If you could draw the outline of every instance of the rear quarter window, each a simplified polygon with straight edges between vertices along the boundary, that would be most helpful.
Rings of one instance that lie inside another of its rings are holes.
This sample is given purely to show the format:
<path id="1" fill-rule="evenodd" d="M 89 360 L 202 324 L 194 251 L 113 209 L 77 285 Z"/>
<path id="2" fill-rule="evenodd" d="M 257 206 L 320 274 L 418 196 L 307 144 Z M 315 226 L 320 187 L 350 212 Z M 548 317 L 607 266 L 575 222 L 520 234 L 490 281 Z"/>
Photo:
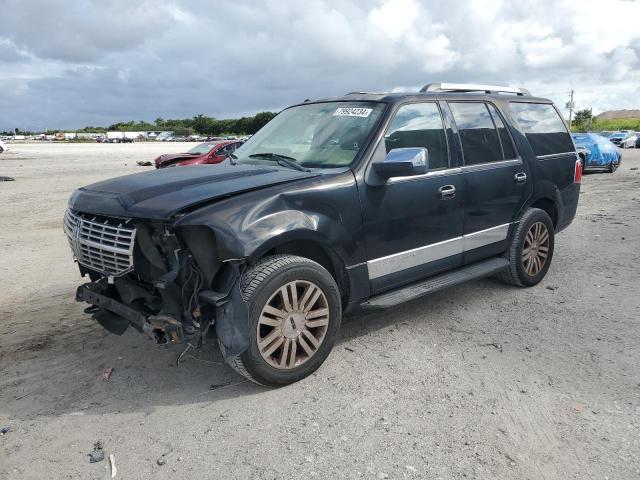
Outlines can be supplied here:
<path id="1" fill-rule="evenodd" d="M 536 156 L 541 156 L 557 154 L 569 152 L 574 152 L 574 147 L 572 141 L 565 124 L 555 109 L 552 104 L 547 104 L 516 102 L 511 102 L 510 107 L 517 121 L 524 132 Z"/>

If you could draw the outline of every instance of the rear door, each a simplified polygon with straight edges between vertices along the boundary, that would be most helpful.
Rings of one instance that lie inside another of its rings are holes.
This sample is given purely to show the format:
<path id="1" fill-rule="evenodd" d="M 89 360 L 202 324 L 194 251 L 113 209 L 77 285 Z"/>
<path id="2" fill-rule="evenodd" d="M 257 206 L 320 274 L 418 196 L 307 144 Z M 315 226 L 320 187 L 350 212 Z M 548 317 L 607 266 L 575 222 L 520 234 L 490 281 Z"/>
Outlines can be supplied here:
<path id="1" fill-rule="evenodd" d="M 464 220 L 463 224 L 464 246 L 463 264 L 467 264 L 503 252 L 506 247 L 506 241 L 511 227 L 528 198 L 532 193 L 532 183 L 527 165 L 517 153 L 502 116 L 492 103 L 476 101 L 447 102 L 457 127 L 462 148 L 463 163 L 464 199 Z"/>
<path id="2" fill-rule="evenodd" d="M 368 258 L 367 265 L 372 293 L 388 289 L 446 270 L 460 266 L 462 261 L 463 191 L 461 170 L 454 164 L 450 164 L 447 132 L 444 127 L 441 111 L 437 102 L 422 102 L 402 105 L 398 107 L 373 155 L 373 160 L 383 159 L 388 152 L 395 148 L 427 147 L 429 158 L 429 172 L 423 175 L 390 178 L 384 185 L 370 185 L 364 180 L 359 186 L 365 231 L 365 241 Z"/>

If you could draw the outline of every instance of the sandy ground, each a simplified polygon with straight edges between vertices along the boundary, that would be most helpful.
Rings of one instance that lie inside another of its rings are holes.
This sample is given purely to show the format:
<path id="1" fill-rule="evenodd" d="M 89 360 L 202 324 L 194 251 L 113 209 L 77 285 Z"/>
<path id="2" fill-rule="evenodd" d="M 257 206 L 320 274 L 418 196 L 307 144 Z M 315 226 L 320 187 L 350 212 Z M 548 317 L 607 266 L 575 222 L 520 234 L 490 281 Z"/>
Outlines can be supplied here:
<path id="1" fill-rule="evenodd" d="M 11 428 L 0 440 L 0 478 L 107 479 L 107 460 L 91 464 L 87 455 L 98 440 L 115 458 L 119 478 L 232 478 L 265 479 L 324 478 L 632 479 L 640 477 L 640 198 L 640 151 L 625 151 L 622 169 L 614 174 L 594 174 L 585 176 L 578 215 L 572 226 L 557 238 L 554 262 L 544 282 L 528 290 L 507 287 L 491 279 L 473 282 L 405 305 L 392 311 L 347 319 L 333 353 L 318 373 L 294 385 L 274 391 L 248 383 L 223 364 L 215 348 L 189 356 L 176 368 L 177 350 L 160 348 L 130 329 L 122 338 L 108 334 L 87 317 L 72 296 L 81 281 L 62 232 L 61 218 L 72 189 L 97 180 L 142 170 L 134 162 L 186 147 L 180 144 L 84 145 L 26 144 L 0 156 L 0 175 L 12 175 L 17 181 L 0 183 L 0 425 Z M 110 382 L 100 378 L 106 367 L 114 367 Z"/>

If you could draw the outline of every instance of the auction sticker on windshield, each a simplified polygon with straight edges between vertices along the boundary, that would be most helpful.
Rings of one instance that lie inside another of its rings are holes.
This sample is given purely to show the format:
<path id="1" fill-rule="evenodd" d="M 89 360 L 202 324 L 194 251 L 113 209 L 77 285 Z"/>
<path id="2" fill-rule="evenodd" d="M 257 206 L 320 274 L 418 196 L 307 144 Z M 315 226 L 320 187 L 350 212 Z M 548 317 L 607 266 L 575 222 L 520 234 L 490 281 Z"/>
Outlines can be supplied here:
<path id="1" fill-rule="evenodd" d="M 349 107 L 341 107 L 336 110 L 333 116 L 342 116 L 363 117 L 368 117 L 373 109 L 369 108 Z"/>

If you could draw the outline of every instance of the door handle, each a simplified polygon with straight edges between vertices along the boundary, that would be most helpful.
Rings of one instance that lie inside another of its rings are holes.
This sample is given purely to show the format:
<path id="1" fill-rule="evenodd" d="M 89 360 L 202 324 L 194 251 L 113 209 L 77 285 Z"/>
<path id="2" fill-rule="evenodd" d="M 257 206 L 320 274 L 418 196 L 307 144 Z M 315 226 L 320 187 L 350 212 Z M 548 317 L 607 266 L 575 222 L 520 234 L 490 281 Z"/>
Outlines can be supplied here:
<path id="1" fill-rule="evenodd" d="M 525 183 L 527 179 L 527 177 L 526 173 L 522 172 L 520 172 L 515 174 L 514 179 L 517 183 Z"/>
<path id="2" fill-rule="evenodd" d="M 441 199 L 446 200 L 454 198 L 456 190 L 455 186 L 451 185 L 444 185 L 439 188 L 438 191 Z"/>

